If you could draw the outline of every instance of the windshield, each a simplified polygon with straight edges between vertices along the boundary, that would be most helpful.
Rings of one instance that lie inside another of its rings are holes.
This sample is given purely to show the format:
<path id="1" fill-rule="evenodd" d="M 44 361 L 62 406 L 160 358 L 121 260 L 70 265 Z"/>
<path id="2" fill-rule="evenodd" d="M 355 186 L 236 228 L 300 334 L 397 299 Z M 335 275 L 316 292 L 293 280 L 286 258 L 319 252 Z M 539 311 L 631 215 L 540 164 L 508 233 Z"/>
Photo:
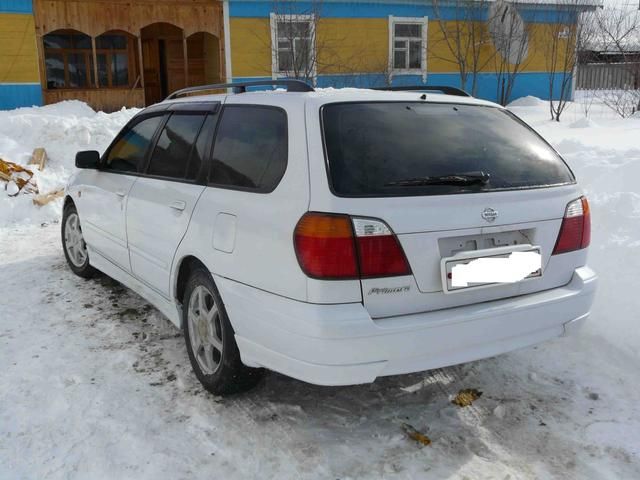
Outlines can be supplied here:
<path id="1" fill-rule="evenodd" d="M 381 196 L 434 195 L 481 192 L 494 190 L 531 188 L 572 183 L 575 179 L 566 164 L 544 140 L 509 112 L 493 107 L 457 104 L 371 102 L 367 103 L 345 103 L 325 105 L 322 110 L 323 130 L 330 181 L 334 193 L 341 196 Z M 481 173 L 488 181 L 437 181 L 438 177 L 468 176 Z"/>

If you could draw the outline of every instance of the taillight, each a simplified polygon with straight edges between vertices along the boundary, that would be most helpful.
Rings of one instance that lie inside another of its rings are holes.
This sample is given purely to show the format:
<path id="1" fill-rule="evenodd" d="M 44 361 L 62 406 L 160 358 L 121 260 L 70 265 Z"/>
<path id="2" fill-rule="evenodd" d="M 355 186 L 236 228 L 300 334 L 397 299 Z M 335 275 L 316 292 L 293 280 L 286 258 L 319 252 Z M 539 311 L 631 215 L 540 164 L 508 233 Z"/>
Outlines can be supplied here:
<path id="1" fill-rule="evenodd" d="M 353 223 L 358 250 L 360 277 L 377 277 L 411 275 L 411 270 L 397 238 L 386 224 L 379 220 L 364 218 L 353 218 Z"/>
<path id="2" fill-rule="evenodd" d="M 310 277 L 328 279 L 341 279 L 358 278 L 357 259 L 353 231 L 350 217 L 343 215 L 335 215 L 315 213 L 307 213 L 299 220 L 294 233 L 294 243 L 298 260 L 304 272 Z"/>
<path id="3" fill-rule="evenodd" d="M 568 203 L 554 250 L 553 254 L 561 254 L 589 247 L 591 232 L 590 211 L 588 202 L 585 196 Z"/>
<path id="4" fill-rule="evenodd" d="M 411 274 L 411 270 L 397 238 L 386 224 L 379 220 L 363 218 L 352 218 L 346 215 L 315 213 L 310 212 L 304 215 L 299 221 L 294 233 L 294 246 L 302 270 L 310 277 L 322 279 L 350 279 L 406 275 Z"/>

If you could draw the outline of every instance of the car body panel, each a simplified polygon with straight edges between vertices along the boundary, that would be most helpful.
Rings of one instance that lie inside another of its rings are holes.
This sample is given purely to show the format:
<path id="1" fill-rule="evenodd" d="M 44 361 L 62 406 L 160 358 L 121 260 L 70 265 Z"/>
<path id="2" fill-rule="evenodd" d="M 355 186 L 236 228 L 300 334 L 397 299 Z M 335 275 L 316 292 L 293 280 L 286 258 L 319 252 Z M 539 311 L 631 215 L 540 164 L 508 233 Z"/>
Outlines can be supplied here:
<path id="1" fill-rule="evenodd" d="M 338 385 L 369 382 L 380 376 L 445 366 L 512 350 L 572 331 L 588 316 L 595 290 L 597 276 L 586 266 L 587 248 L 555 256 L 552 252 L 567 204 L 582 194 L 577 184 L 541 188 L 448 195 L 381 198 L 345 198 L 334 195 L 330 190 L 320 123 L 320 109 L 325 103 L 349 101 L 417 101 L 502 107 L 477 99 L 419 92 L 385 92 L 347 89 L 306 93 L 250 92 L 236 95 L 194 96 L 166 102 L 168 111 L 172 104 L 218 100 L 221 104 L 270 105 L 286 110 L 288 125 L 288 163 L 283 178 L 270 194 L 207 185 L 205 181 L 190 183 L 86 169 L 75 176 L 68 187 L 68 196 L 76 203 L 86 234 L 91 264 L 128 286 L 158 307 L 175 325 L 182 326 L 178 278 L 186 258 L 196 258 L 211 272 L 232 323 L 243 362 L 250 366 L 263 366 L 312 383 Z M 300 267 L 293 244 L 294 228 L 302 216 L 309 211 L 336 213 L 384 220 L 396 235 L 412 269 L 410 276 L 325 281 L 307 277 Z M 440 261 L 456 253 L 498 248 L 508 245 L 541 247 L 543 276 L 520 282 L 450 293 L 443 292 Z"/>

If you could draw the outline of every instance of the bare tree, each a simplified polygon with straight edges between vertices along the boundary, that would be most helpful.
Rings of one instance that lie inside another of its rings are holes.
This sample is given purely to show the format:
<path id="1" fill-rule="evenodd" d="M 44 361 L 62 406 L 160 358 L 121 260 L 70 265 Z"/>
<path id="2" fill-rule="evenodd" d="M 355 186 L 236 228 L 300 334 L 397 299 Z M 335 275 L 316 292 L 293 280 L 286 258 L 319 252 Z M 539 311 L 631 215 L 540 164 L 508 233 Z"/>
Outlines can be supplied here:
<path id="1" fill-rule="evenodd" d="M 383 85 L 390 84 L 391 75 L 386 52 L 383 59 L 362 37 L 334 27 L 329 27 L 323 20 L 323 0 L 312 0 L 308 3 L 294 2 L 286 0 L 273 0 L 272 5 L 272 12 L 270 20 L 269 48 L 272 59 L 270 73 L 274 78 L 283 77 L 300 79 L 315 84 L 318 75 L 325 74 L 339 75 L 344 86 L 366 87 L 372 82 Z M 262 32 L 255 32 L 262 39 L 266 38 Z"/>
<path id="2" fill-rule="evenodd" d="M 275 76 L 282 76 L 299 79 L 311 82 L 315 82 L 318 66 L 318 49 L 316 31 L 321 14 L 322 5 L 320 1 L 313 1 L 301 11 L 297 2 L 274 0 L 270 21 L 271 39 L 270 43 L 272 59 L 272 71 Z"/>
<path id="3" fill-rule="evenodd" d="M 606 90 L 600 93 L 600 99 L 622 117 L 627 117 L 640 110 L 640 65 L 637 57 L 640 50 L 640 12 L 636 10 L 609 7 L 604 9 L 596 14 L 595 18 L 597 29 L 597 39 L 594 43 L 596 49 L 602 52 L 614 55 L 618 61 L 629 74 L 630 81 L 625 83 L 621 88 L 614 90 Z"/>
<path id="4" fill-rule="evenodd" d="M 491 36 L 486 22 L 484 18 L 489 5 L 488 0 L 456 0 L 445 3 L 448 10 L 453 10 L 454 19 L 444 20 L 440 12 L 441 0 L 431 0 L 438 23 L 441 38 L 429 46 L 431 55 L 446 62 L 454 62 L 459 72 L 461 89 L 468 88 L 468 81 L 471 80 L 471 92 L 474 97 L 477 93 L 479 72 L 492 61 L 495 50 L 491 48 Z M 442 45 L 444 45 L 446 54 L 442 55 Z"/>
<path id="5" fill-rule="evenodd" d="M 522 19 L 514 3 L 498 0 L 490 6 L 488 23 L 489 31 L 498 54 L 494 55 L 494 62 L 497 81 L 497 99 L 500 104 L 505 105 L 510 101 L 516 79 L 526 66 L 528 57 L 530 32 L 529 27 Z"/>
<path id="6" fill-rule="evenodd" d="M 555 17 L 552 22 L 545 24 L 546 34 L 539 39 L 542 44 L 538 46 L 544 54 L 547 69 L 549 76 L 549 107 L 552 120 L 559 121 L 563 112 L 572 98 L 572 85 L 578 62 L 578 52 L 583 51 L 586 45 L 591 44 L 595 32 L 592 14 L 585 13 L 585 7 L 591 0 L 560 0 L 554 9 Z"/>

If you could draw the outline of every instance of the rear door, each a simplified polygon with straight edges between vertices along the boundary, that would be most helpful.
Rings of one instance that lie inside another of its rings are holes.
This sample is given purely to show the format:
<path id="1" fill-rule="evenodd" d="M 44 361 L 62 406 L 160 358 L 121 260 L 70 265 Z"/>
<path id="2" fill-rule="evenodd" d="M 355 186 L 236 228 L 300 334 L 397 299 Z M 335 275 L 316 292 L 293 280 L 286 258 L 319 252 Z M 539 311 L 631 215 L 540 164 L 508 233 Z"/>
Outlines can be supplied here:
<path id="1" fill-rule="evenodd" d="M 185 234 L 194 208 L 204 189 L 203 173 L 217 119 L 218 104 L 174 106 L 167 115 L 163 127 L 151 154 L 143 177 L 139 178 L 131 190 L 127 207 L 127 225 L 128 245 L 132 271 L 134 275 L 166 297 L 170 296 L 170 274 L 175 252 Z"/>
<path id="2" fill-rule="evenodd" d="M 412 276 L 365 279 L 361 281 L 364 304 L 373 317 L 401 315 L 488 301 L 551 288 L 568 283 L 579 258 L 569 261 L 551 257 L 567 204 L 580 196 L 572 173 L 555 151 L 527 126 L 502 109 L 486 106 L 445 103 L 392 102 L 327 104 L 321 113 L 328 170 L 324 175 L 332 195 L 316 195 L 315 191 L 327 187 L 319 182 L 313 184 L 311 210 L 328 211 L 384 220 L 397 236 L 412 270 Z M 470 288 L 449 293 L 443 287 L 442 260 L 464 252 L 485 255 L 537 246 L 542 256 L 542 276 L 513 283 L 502 283 L 483 288 Z"/>
<path id="3" fill-rule="evenodd" d="M 147 152 L 154 136 L 162 120 L 162 116 L 155 115 L 142 117 L 133 120 L 120 134 L 104 155 L 100 170 L 88 174 L 87 184 L 82 190 L 82 195 L 79 205 L 83 226 L 83 232 L 88 245 L 98 253 L 126 271 L 130 271 L 129 254 L 127 248 L 126 224 L 125 215 L 128 196 L 142 169 Z"/>

